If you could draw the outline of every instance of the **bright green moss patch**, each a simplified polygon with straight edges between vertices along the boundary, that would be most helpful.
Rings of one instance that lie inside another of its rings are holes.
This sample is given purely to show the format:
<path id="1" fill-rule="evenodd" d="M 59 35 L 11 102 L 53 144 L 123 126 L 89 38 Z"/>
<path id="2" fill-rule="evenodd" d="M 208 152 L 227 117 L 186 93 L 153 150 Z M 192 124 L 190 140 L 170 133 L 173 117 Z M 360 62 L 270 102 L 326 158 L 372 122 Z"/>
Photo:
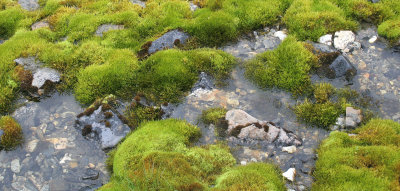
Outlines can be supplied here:
<path id="1" fill-rule="evenodd" d="M 258 85 L 262 87 L 270 88 L 275 87 L 289 91 L 294 95 L 300 95 L 307 92 L 311 89 L 311 83 L 309 74 L 312 68 L 316 66 L 317 60 L 315 56 L 307 49 L 306 49 L 302 43 L 297 41 L 294 37 L 287 37 L 274 51 L 268 51 L 258 55 L 256 58 L 246 63 L 246 75 Z"/>
<path id="2" fill-rule="evenodd" d="M 251 164 L 237 167 L 227 172 L 220 176 L 217 180 L 217 184 L 213 190 L 239 191 L 240 190 L 261 190 L 282 191 L 286 190 L 283 178 L 280 174 L 280 170 L 276 167 L 270 164 L 262 163 L 253 163 Z"/>
<path id="3" fill-rule="evenodd" d="M 227 111 L 225 108 L 220 107 L 216 107 L 214 108 L 210 108 L 202 112 L 201 119 L 204 123 L 209 124 L 215 124 L 217 123 L 219 119 L 224 118 Z"/>
<path id="4" fill-rule="evenodd" d="M 6 9 L 8 10 L 0 11 L 0 39 L 3 38 L 8 38 L 12 36 L 15 33 L 18 23 L 24 16 L 20 10 L 16 9 Z"/>
<path id="5" fill-rule="evenodd" d="M 398 19 L 394 19 L 388 20 L 382 23 L 378 28 L 378 34 L 386 38 L 392 43 L 398 43 L 398 42 L 400 39 L 400 17 L 396 18 Z"/>
<path id="6" fill-rule="evenodd" d="M 111 182 L 101 188 L 101 190 L 116 190 L 120 189 L 125 190 L 129 189 L 148 190 L 203 190 L 215 181 L 216 176 L 235 164 L 235 160 L 230 153 L 226 146 L 218 145 L 211 145 L 204 147 L 188 147 L 192 141 L 199 137 L 200 133 L 198 128 L 180 120 L 173 119 L 149 122 L 143 124 L 133 133 L 127 137 L 125 141 L 121 143 L 113 154 L 112 161 L 107 161 L 112 164 L 114 173 Z"/>
<path id="7" fill-rule="evenodd" d="M 381 190 L 398 190 L 400 187 L 399 181 L 400 175 L 400 151 L 399 147 L 400 131 L 400 124 L 389 120 L 373 119 L 367 124 L 356 131 L 357 135 L 350 136 L 342 132 L 332 132 L 329 138 L 322 143 L 318 151 L 318 158 L 314 175 L 316 181 L 313 185 L 312 190 Z"/>
<path id="8" fill-rule="evenodd" d="M 357 24 L 353 21 L 346 17 L 346 15 L 344 11 L 336 5 L 327 0 L 313 1 L 315 0 L 294 0 L 290 7 L 287 11 L 283 19 L 284 23 L 288 26 L 289 32 L 293 34 L 301 40 L 310 40 L 317 41 L 319 37 L 326 34 L 345 29 L 352 30 L 356 28 Z"/>
<path id="9" fill-rule="evenodd" d="M 316 100 L 317 103 L 322 103 L 327 102 L 330 98 L 335 92 L 335 90 L 334 86 L 328 83 L 319 83 L 314 85 L 314 96 Z"/>
<path id="10" fill-rule="evenodd" d="M 3 134 L 0 138 L 0 149 L 10 150 L 22 143 L 23 136 L 22 135 L 22 129 L 18 122 L 14 120 L 11 116 L 2 116 L 0 119 L 0 128 L 3 132 Z"/>

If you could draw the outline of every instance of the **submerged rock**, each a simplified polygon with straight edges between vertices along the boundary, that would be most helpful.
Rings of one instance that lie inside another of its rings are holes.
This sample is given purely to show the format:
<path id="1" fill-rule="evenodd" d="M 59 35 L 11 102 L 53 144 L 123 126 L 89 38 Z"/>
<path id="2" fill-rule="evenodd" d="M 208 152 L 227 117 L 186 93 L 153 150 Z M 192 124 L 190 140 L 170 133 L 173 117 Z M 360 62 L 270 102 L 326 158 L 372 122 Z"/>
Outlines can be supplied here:
<path id="1" fill-rule="evenodd" d="M 175 29 L 164 34 L 159 38 L 152 42 L 151 45 L 148 50 L 148 54 L 151 54 L 156 52 L 157 51 L 169 48 L 172 48 L 177 45 L 181 44 L 185 44 L 186 40 L 190 37 L 188 34 L 177 29 Z"/>
<path id="2" fill-rule="evenodd" d="M 329 75 L 327 76 L 331 78 L 336 78 L 344 76 L 349 80 L 354 76 L 356 75 L 357 71 L 356 69 L 347 58 L 341 55 L 337 57 L 329 67 L 330 68 L 332 73 Z"/>
<path id="3" fill-rule="evenodd" d="M 50 28 L 50 26 L 49 22 L 45 21 L 41 21 L 34 23 L 31 27 L 32 30 L 36 30 L 42 28 Z"/>
<path id="4" fill-rule="evenodd" d="M 351 31 L 339 31 L 335 33 L 334 38 L 334 47 L 339 50 L 342 51 L 346 48 L 349 43 L 351 43 L 355 41 L 355 34 Z"/>
<path id="5" fill-rule="evenodd" d="M 38 9 L 39 9 L 40 5 L 39 4 L 39 0 L 18 0 L 18 2 L 23 9 L 30 11 L 34 11 Z"/>
<path id="6" fill-rule="evenodd" d="M 227 134 L 236 137 L 240 139 L 251 139 L 255 140 L 266 141 L 270 143 L 276 143 L 284 145 L 301 145 L 302 143 L 300 139 L 296 135 L 289 131 L 285 129 L 280 127 L 276 127 L 273 123 L 265 121 L 261 121 L 255 118 L 244 111 L 238 109 L 229 110 L 226 114 L 225 119 L 228 124 Z"/>
<path id="7" fill-rule="evenodd" d="M 113 30 L 120 30 L 124 29 L 124 26 L 122 25 L 106 24 L 102 24 L 104 25 L 99 26 L 95 33 L 96 36 L 103 37 L 103 33 Z"/>
<path id="8" fill-rule="evenodd" d="M 134 4 L 138 5 L 144 8 L 146 7 L 146 3 L 142 1 L 138 0 L 130 0 L 131 3 Z"/>

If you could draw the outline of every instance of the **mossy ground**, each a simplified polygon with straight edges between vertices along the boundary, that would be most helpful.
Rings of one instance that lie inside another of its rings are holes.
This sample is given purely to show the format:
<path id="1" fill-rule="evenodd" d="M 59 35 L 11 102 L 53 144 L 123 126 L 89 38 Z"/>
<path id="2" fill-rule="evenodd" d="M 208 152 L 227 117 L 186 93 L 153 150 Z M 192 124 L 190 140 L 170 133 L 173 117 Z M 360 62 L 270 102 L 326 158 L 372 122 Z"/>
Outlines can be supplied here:
<path id="1" fill-rule="evenodd" d="M 316 168 L 313 174 L 316 180 L 311 189 L 316 191 L 321 190 L 400 190 L 400 185 L 399 181 L 400 175 L 400 124 L 391 120 L 373 119 L 368 123 L 355 131 L 356 136 L 350 136 L 346 133 L 340 132 L 332 132 L 328 139 L 323 142 L 318 150 L 318 159 L 316 164 Z"/>
<path id="2" fill-rule="evenodd" d="M 10 116 L 2 116 L 0 119 L 0 128 L 3 132 L 3 134 L 0 139 L 0 150 L 5 149 L 5 150 L 9 150 L 13 149 L 22 143 L 23 140 L 22 129 L 18 122 Z"/>
<path id="3" fill-rule="evenodd" d="M 222 107 L 216 107 L 214 108 L 210 108 L 206 110 L 203 111 L 201 116 L 201 120 L 206 124 L 217 124 L 220 119 L 224 119 L 227 111 L 228 110 Z"/>

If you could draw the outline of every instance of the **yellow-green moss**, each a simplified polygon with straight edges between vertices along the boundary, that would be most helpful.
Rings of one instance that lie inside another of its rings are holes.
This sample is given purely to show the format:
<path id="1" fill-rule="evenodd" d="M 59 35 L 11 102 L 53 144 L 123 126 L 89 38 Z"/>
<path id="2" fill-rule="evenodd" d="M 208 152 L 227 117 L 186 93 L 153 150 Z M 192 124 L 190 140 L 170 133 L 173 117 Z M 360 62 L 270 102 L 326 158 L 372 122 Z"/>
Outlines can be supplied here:
<path id="1" fill-rule="evenodd" d="M 3 136 L 2 134 L 0 144 L 0 149 L 10 150 L 16 147 L 21 144 L 23 139 L 22 130 L 21 126 L 19 125 L 17 121 L 10 116 L 2 116 L 0 119 L 0 130 L 4 131 L 3 132 Z"/>
<path id="2" fill-rule="evenodd" d="M 218 123 L 218 119 L 219 120 L 222 118 L 224 118 L 227 111 L 225 108 L 221 107 L 217 107 L 213 108 L 210 108 L 206 110 L 203 111 L 201 117 L 202 121 L 207 124 L 214 124 Z"/>

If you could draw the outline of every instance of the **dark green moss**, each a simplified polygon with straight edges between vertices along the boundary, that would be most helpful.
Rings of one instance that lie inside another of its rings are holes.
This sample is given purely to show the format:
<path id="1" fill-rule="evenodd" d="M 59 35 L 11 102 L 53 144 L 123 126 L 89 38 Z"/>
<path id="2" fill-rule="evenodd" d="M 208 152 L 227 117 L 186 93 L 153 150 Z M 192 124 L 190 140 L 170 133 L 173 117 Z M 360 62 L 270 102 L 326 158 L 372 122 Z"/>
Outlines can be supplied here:
<path id="1" fill-rule="evenodd" d="M 355 131 L 359 134 L 354 136 L 350 136 L 345 133 L 339 132 L 332 132 L 328 139 L 324 140 L 318 151 L 318 158 L 314 175 L 316 181 L 311 188 L 316 191 L 321 190 L 398 190 L 400 187 L 399 181 L 400 175 L 400 151 L 399 147 L 400 129 L 400 124 L 389 120 L 373 119 L 368 124 Z"/>
<path id="2" fill-rule="evenodd" d="M 201 119 L 204 123 L 209 124 L 217 124 L 220 119 L 225 117 L 225 115 L 227 111 L 225 108 L 220 107 L 216 107 L 214 108 L 210 108 L 202 112 Z"/>
<path id="3" fill-rule="evenodd" d="M 330 100 L 331 96 L 335 93 L 335 89 L 331 84 L 327 83 L 319 83 L 314 85 L 314 98 L 315 98 L 317 103 L 324 103 Z"/>
<path id="4" fill-rule="evenodd" d="M 302 43 L 297 41 L 294 37 L 287 37 L 274 51 L 268 51 L 258 55 L 256 58 L 246 63 L 246 75 L 258 85 L 267 88 L 277 87 L 288 91 L 295 95 L 300 95 L 309 92 L 311 89 L 311 83 L 309 74 L 312 68 L 316 66 L 317 62 L 317 58 L 307 49 L 306 49 Z"/>
<path id="5" fill-rule="evenodd" d="M 0 119 L 0 130 L 2 130 L 4 134 L 1 137 L 0 145 L 0 149 L 11 150 L 21 144 L 23 140 L 22 129 L 18 122 L 14 120 L 11 116 L 2 116 Z"/>

